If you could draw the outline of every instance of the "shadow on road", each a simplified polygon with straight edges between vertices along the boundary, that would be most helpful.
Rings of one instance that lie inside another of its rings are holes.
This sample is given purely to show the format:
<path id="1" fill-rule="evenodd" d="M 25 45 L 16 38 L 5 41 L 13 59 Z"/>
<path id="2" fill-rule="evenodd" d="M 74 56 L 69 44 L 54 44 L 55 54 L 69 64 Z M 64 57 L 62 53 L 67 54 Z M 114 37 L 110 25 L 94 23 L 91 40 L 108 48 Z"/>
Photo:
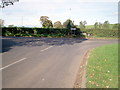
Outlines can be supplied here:
<path id="1" fill-rule="evenodd" d="M 2 39 L 2 52 L 6 52 L 10 50 L 12 47 L 13 45 L 14 47 L 17 43 L 10 39 Z"/>
<path id="2" fill-rule="evenodd" d="M 12 49 L 13 46 L 27 46 L 31 47 L 36 46 L 49 45 L 58 46 L 66 44 L 68 45 L 72 45 L 76 43 L 80 43 L 88 39 L 73 38 L 46 38 L 32 37 L 3 37 L 2 40 L 2 53 L 5 52 L 10 51 L 8 50 Z"/>

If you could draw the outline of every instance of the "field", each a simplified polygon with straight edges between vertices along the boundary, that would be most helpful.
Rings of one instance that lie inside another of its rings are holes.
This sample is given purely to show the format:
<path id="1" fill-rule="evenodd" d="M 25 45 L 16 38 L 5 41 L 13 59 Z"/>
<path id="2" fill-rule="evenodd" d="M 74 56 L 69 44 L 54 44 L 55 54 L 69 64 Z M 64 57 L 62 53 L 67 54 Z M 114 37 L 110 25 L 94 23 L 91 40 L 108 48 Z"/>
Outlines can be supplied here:
<path id="1" fill-rule="evenodd" d="M 90 29 L 94 28 L 94 25 L 88 25 L 87 24 L 86 29 Z"/>
<path id="2" fill-rule="evenodd" d="M 86 75 L 87 80 L 86 83 L 86 87 L 89 88 L 118 88 L 118 44 L 110 44 L 112 45 L 107 45 L 99 47 L 96 48 L 92 50 L 88 60 Z"/>
<path id="3" fill-rule="evenodd" d="M 86 29 L 93 29 L 94 27 L 94 25 L 86 25 Z M 114 29 L 114 25 L 116 24 L 109 24 L 109 28 L 112 29 Z"/>

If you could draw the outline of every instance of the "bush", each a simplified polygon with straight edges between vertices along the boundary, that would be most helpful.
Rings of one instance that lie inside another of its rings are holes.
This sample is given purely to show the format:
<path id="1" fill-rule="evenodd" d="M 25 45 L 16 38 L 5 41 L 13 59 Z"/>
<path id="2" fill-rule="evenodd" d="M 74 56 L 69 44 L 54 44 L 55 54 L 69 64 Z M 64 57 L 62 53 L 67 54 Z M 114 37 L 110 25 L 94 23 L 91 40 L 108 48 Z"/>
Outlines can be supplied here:
<path id="1" fill-rule="evenodd" d="M 118 37 L 118 30 L 112 30 L 98 29 L 85 29 L 87 30 L 82 30 L 83 33 L 86 33 L 92 35 L 90 36 L 101 37 Z"/>

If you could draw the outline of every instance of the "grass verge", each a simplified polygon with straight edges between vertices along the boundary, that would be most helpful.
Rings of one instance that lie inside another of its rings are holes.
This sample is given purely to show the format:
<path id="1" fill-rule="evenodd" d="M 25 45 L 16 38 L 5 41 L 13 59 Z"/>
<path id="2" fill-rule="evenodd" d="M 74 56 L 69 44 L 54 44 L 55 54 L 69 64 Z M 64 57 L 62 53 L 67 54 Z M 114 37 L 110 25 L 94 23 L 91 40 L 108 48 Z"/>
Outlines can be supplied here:
<path id="1" fill-rule="evenodd" d="M 86 76 L 87 81 L 86 82 L 86 88 L 118 88 L 118 44 L 110 44 L 112 45 L 107 45 L 99 47 L 96 48 L 92 50 L 90 55 L 88 59 L 87 69 Z"/>
<path id="2" fill-rule="evenodd" d="M 90 36 L 85 38 L 92 39 L 120 39 L 119 37 L 100 37 Z"/>

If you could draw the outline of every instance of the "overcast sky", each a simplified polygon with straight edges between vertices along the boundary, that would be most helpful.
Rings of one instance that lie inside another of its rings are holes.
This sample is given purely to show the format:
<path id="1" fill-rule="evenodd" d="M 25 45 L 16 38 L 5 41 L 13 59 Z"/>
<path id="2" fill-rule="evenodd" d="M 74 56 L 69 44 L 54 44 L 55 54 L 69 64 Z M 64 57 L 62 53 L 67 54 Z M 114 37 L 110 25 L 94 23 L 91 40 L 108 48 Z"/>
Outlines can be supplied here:
<path id="1" fill-rule="evenodd" d="M 97 21 L 102 23 L 106 20 L 109 20 L 110 23 L 117 23 L 118 21 L 118 1 L 120 0 L 19 0 L 19 2 L 17 2 L 13 5 L 15 6 L 9 6 L 2 9 L 2 19 L 6 20 L 5 21 L 5 26 L 10 25 L 12 24 L 16 26 L 22 26 L 22 24 L 25 26 L 37 27 L 41 27 L 40 20 L 39 22 L 40 16 L 48 16 L 50 20 L 52 20 L 53 24 L 56 21 L 61 21 L 62 23 L 68 19 L 71 18 L 75 23 L 75 24 L 79 25 L 79 22 L 82 21 L 86 20 L 87 21 L 87 25 L 91 25 L 95 23 Z M 70 10 L 71 7 L 71 12 Z M 23 19 L 23 24 L 22 22 Z"/>

